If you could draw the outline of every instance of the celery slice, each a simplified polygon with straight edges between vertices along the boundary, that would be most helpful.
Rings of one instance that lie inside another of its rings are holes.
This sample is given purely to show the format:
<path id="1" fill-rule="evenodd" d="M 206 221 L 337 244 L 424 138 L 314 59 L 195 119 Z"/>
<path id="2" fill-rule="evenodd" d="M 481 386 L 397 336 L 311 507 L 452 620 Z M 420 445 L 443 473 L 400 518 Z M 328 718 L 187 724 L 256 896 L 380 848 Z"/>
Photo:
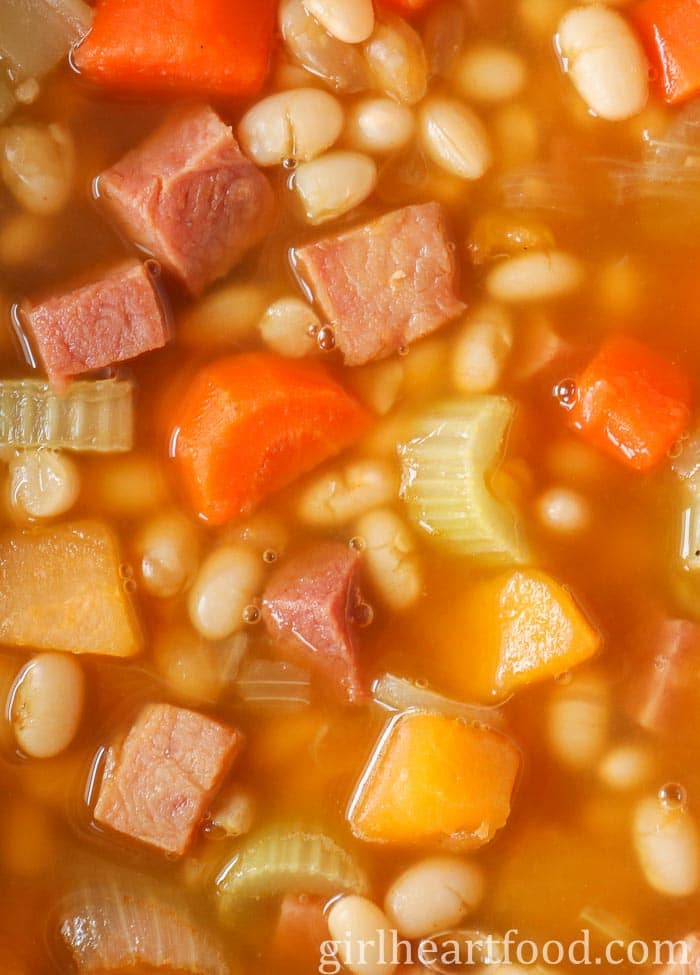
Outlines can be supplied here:
<path id="1" fill-rule="evenodd" d="M 414 438 L 398 447 L 402 463 L 401 494 L 414 521 L 430 535 L 444 543 L 457 553 L 503 561 L 521 562 L 527 559 L 527 548 L 520 534 L 516 516 L 509 506 L 496 499 L 489 488 L 488 479 L 498 460 L 514 411 L 512 402 L 504 397 L 485 395 L 468 399 L 445 402 L 419 417 L 414 427 Z"/>
<path id="2" fill-rule="evenodd" d="M 35 379 L 13 380 L 0 380 L 0 447 L 31 448 L 41 446 L 85 452 L 123 452 L 131 449 L 133 438 L 133 388 L 130 382 L 114 380 L 78 381 L 71 383 L 63 395 L 56 393 L 47 382 Z"/>
<path id="3" fill-rule="evenodd" d="M 313 829 L 278 827 L 271 828 L 248 839 L 222 869 L 216 879 L 221 911 L 228 914 L 252 899 L 288 893 L 306 893 L 329 897 L 339 893 L 365 894 L 368 889 L 367 878 L 353 857 L 325 833 Z"/>

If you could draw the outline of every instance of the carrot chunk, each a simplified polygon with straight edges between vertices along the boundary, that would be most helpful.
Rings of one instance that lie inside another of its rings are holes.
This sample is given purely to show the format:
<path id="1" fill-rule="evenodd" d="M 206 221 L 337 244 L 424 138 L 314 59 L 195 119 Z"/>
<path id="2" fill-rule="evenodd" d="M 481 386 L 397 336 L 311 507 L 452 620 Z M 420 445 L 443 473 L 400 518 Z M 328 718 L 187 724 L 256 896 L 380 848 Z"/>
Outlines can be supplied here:
<path id="1" fill-rule="evenodd" d="M 212 524 L 221 525 L 255 508 L 264 498 L 287 485 L 323 461 L 337 454 L 367 431 L 371 419 L 363 407 L 318 363 L 287 360 L 267 353 L 252 353 L 227 357 L 205 366 L 191 381 L 176 412 L 173 437 L 175 461 L 186 490 L 197 513 Z"/>
<path id="2" fill-rule="evenodd" d="M 468 724 L 442 714 L 409 711 L 394 719 L 382 737 L 349 808 L 348 817 L 354 835 L 366 842 L 410 844 L 438 841 L 464 849 L 478 848 L 488 842 L 507 821 L 510 811 L 511 797 L 520 766 L 520 753 L 510 739 L 489 728 Z"/>
<path id="3" fill-rule="evenodd" d="M 500 573 L 473 586 L 450 612 L 450 629 L 442 636 L 436 637 L 436 661 L 442 682 L 449 691 L 467 700 L 491 703 L 506 698 L 520 687 L 562 674 L 594 655 L 600 648 L 600 636 L 588 621 L 567 590 L 544 572 L 528 569 Z"/>
<path id="4" fill-rule="evenodd" d="M 644 0 L 631 10 L 631 16 L 638 29 L 665 100 L 670 103 L 677 103 L 692 97 L 700 91 L 700 4 L 695 0 Z"/>
<path id="5" fill-rule="evenodd" d="M 133 0 L 98 0 L 93 28 L 74 55 L 75 66 L 90 81 L 123 91 L 177 92 L 194 95 L 240 98 L 258 94 L 267 76 L 272 49 L 277 0 Z"/>
<path id="6" fill-rule="evenodd" d="M 660 463 L 685 430 L 690 419 L 691 393 L 690 381 L 683 371 L 661 355 L 636 340 L 621 336 L 607 341 L 579 378 L 576 402 L 570 413 L 570 424 L 591 444 L 638 471 L 646 471 Z"/>

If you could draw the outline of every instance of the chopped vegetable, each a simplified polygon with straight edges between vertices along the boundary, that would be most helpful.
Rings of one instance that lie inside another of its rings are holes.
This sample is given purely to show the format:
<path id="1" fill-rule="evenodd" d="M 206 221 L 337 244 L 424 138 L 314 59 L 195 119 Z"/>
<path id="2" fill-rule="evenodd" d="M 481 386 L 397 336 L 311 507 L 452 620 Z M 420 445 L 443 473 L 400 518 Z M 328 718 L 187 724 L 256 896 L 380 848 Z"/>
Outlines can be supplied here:
<path id="1" fill-rule="evenodd" d="M 190 382 L 176 412 L 173 440 L 174 459 L 196 512 L 213 525 L 220 525 L 254 509 L 265 498 L 339 452 L 368 430 L 370 414 L 317 363 L 286 360 L 268 353 L 252 353 L 223 358 L 202 368 Z"/>
<path id="2" fill-rule="evenodd" d="M 16 646 L 28 646 L 39 649 L 127 657 L 141 650 L 141 636 L 120 570 L 121 560 L 113 535 L 102 523 L 85 521 L 36 530 L 17 531 L 0 538 L 0 643 Z"/>
<path id="3" fill-rule="evenodd" d="M 521 763 L 520 752 L 509 739 L 493 730 L 439 714 L 409 711 L 395 718 L 384 732 L 355 793 L 347 813 L 354 836 L 367 842 L 409 844 L 439 841 L 457 849 L 477 848 L 490 841 L 509 818 L 511 796 Z"/>
<path id="4" fill-rule="evenodd" d="M 376 681 L 373 687 L 374 700 L 378 703 L 395 711 L 417 710 L 434 712 L 494 728 L 502 728 L 505 722 L 503 713 L 497 707 L 485 707 L 466 704 L 460 701 L 452 700 L 428 688 L 388 673 Z"/>
<path id="5" fill-rule="evenodd" d="M 0 74 L 0 122 L 4 121 L 12 112 L 16 103 L 12 87 L 8 79 L 4 76 Z"/>
<path id="6" fill-rule="evenodd" d="M 92 9 L 81 0 L 2 0 L 2 29 L 0 33 L 0 55 L 11 65 L 13 78 L 16 82 L 45 75 L 85 36 L 92 22 Z"/>
<path id="7" fill-rule="evenodd" d="M 75 65 L 88 80 L 119 90 L 148 91 L 176 91 L 184 94 L 238 98 L 257 94 L 266 80 L 272 49 L 277 0 L 201 0 L 172 0 L 156 3 L 151 0 L 100 0 L 97 6 L 93 30 L 76 52 Z"/>
<path id="8" fill-rule="evenodd" d="M 460 554 L 518 562 L 528 557 L 513 510 L 494 497 L 487 482 L 497 461 L 514 412 L 512 403 L 504 397 L 480 396 L 469 399 L 446 402 L 421 416 L 414 427 L 415 437 L 399 447 L 402 464 L 402 480 L 401 493 L 415 522 L 432 536 L 441 541 Z"/>
<path id="9" fill-rule="evenodd" d="M 434 636 L 434 658 L 445 685 L 451 692 L 469 700 L 492 702 L 504 699 L 520 687 L 562 674 L 596 654 L 600 646 L 600 637 L 566 589 L 544 572 L 529 569 L 500 573 L 473 585 L 456 604 L 450 603 L 450 629 Z"/>
<path id="10" fill-rule="evenodd" d="M 256 834 L 244 842 L 233 857 L 220 872 L 216 882 L 221 911 L 226 915 L 247 904 L 251 899 L 289 893 L 303 893 L 331 896 L 341 893 L 366 893 L 368 888 L 367 878 L 351 855 L 326 834 L 312 829 L 275 827 Z"/>
<path id="11" fill-rule="evenodd" d="M 643 0 L 630 10 L 632 18 L 638 29 L 666 101 L 673 104 L 694 96 L 700 89 L 700 7 L 695 0 Z"/>
<path id="12" fill-rule="evenodd" d="M 570 424 L 590 443 L 637 471 L 647 471 L 662 462 L 671 448 L 684 432 L 689 422 L 692 395 L 690 382 L 684 371 L 661 355 L 640 342 L 624 336 L 608 339 L 578 379 L 576 400 L 570 412 Z"/>
<path id="13" fill-rule="evenodd" d="M 287 662 L 259 659 L 254 659 L 243 665 L 235 684 L 239 696 L 245 703 L 263 706 L 284 706 L 291 707 L 308 705 L 311 701 L 311 678 L 306 670 Z"/>
<path id="14" fill-rule="evenodd" d="M 33 379 L 0 380 L 0 447 L 32 448 L 45 447 L 83 452 L 123 452 L 131 449 L 133 438 L 133 385 L 127 381 L 107 380 L 73 382 L 62 395 L 58 395 L 47 382 Z"/>

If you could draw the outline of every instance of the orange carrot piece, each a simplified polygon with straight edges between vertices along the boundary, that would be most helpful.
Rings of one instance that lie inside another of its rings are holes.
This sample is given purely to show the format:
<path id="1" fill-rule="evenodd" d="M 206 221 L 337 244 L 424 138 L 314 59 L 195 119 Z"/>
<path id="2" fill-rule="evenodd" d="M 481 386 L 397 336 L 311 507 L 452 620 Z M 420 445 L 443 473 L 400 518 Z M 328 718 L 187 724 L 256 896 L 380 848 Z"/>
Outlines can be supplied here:
<path id="1" fill-rule="evenodd" d="M 637 27 L 655 73 L 656 79 L 666 101 L 673 104 L 686 100 L 700 91 L 700 4 L 695 0 L 644 0 L 631 10 L 631 17 Z"/>
<path id="2" fill-rule="evenodd" d="M 175 463 L 195 511 L 212 525 L 221 525 L 254 509 L 260 502 L 352 443 L 368 429 L 371 416 L 318 362 L 288 360 L 265 352 L 230 356 L 207 365 L 194 376 L 175 411 L 172 439 Z"/>
<path id="3" fill-rule="evenodd" d="M 649 470 L 664 460 L 674 443 L 681 437 L 689 422 L 692 395 L 690 381 L 683 371 L 664 357 L 636 340 L 622 336 L 608 339 L 578 379 L 576 401 L 569 415 L 570 424 L 591 444 L 638 471 Z"/>
<path id="4" fill-rule="evenodd" d="M 361 780 L 348 812 L 348 817 L 353 834 L 363 841 L 404 845 L 437 841 L 459 849 L 473 849 L 486 844 L 507 821 L 510 812 L 511 798 L 521 764 L 520 752 L 510 739 L 489 728 L 469 724 L 442 714 L 408 711 L 394 719 L 385 732 Z"/>
<path id="5" fill-rule="evenodd" d="M 75 65 L 84 77 L 93 82 L 123 91 L 177 92 L 193 95 L 237 98 L 253 96 L 261 90 L 267 76 L 272 51 L 277 0 L 98 0 L 93 28 L 74 56 Z"/>
<path id="6" fill-rule="evenodd" d="M 600 635 L 589 622 L 566 589 L 545 573 L 537 570 L 525 569 L 500 573 L 473 586 L 451 611 L 449 630 L 436 638 L 435 657 L 441 679 L 447 690 L 463 699 L 492 704 L 507 697 L 520 687 L 557 676 L 595 655 L 600 647 Z"/>

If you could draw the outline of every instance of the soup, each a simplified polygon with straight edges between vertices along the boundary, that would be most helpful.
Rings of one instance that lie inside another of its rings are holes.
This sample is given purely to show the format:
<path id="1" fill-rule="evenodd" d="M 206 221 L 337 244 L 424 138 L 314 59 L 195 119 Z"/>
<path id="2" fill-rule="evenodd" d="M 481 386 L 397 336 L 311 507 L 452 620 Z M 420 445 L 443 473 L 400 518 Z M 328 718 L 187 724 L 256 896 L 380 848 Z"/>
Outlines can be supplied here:
<path id="1" fill-rule="evenodd" d="M 684 0 L 575 6 L 564 0 L 240 0 L 160 3 L 131 0 L 2 0 L 2 146 L 0 439 L 4 458 L 0 547 L 0 680 L 4 705 L 0 762 L 0 959 L 4 973 L 229 972 L 403 972 L 620 970 L 696 971 L 700 878 L 698 730 L 700 626 L 696 296 L 700 123 L 695 6 Z"/>

